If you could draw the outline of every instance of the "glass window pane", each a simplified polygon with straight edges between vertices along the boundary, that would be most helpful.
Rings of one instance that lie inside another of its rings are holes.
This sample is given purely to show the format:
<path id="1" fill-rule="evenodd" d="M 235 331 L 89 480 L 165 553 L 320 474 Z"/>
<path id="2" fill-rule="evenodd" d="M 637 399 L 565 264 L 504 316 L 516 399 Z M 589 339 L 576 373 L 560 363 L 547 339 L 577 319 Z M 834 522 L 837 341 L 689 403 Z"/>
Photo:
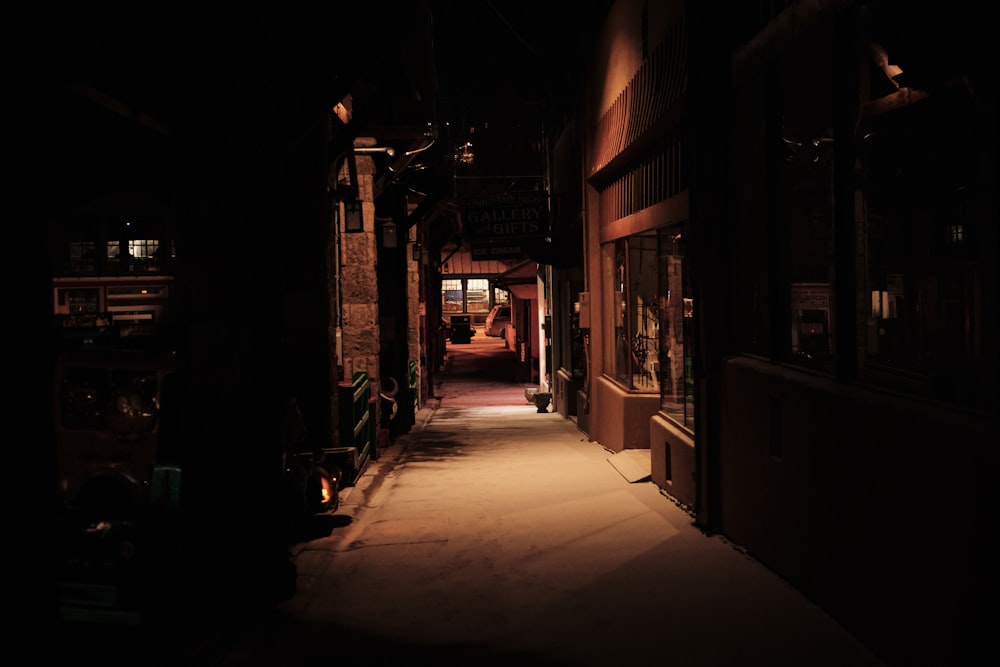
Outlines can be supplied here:
<path id="1" fill-rule="evenodd" d="M 627 238 L 628 250 L 628 280 L 627 291 L 629 338 L 631 348 L 629 359 L 630 388 L 638 391 L 659 392 L 659 381 L 658 372 L 660 335 L 657 256 L 657 238 L 654 232 L 633 236 Z"/>
<path id="2" fill-rule="evenodd" d="M 863 137 L 864 215 L 858 226 L 865 235 L 866 285 L 859 291 L 866 318 L 863 381 L 888 388 L 981 409 L 995 408 L 998 383 L 996 340 L 996 290 L 985 286 L 995 283 L 996 244 L 984 243 L 996 225 L 993 185 L 982 178 L 984 144 L 973 121 L 979 115 L 964 102 L 945 108 L 941 100 L 926 100 L 917 106 L 895 110 L 867 119 L 858 134 Z"/>
<path id="3" fill-rule="evenodd" d="M 485 313 L 490 311 L 491 306 L 489 300 L 490 291 L 488 279 L 477 279 L 469 278 L 467 282 L 466 296 L 467 312 Z"/>
<path id="4" fill-rule="evenodd" d="M 604 245 L 602 250 L 603 274 L 607 288 L 604 292 L 606 302 L 605 309 L 609 316 L 606 321 L 607 333 L 604 344 L 603 357 L 607 374 L 626 386 L 630 385 L 630 366 L 629 361 L 631 344 L 627 324 L 627 305 L 626 243 L 623 238 Z"/>
<path id="5" fill-rule="evenodd" d="M 629 390 L 659 392 L 659 354 L 660 344 L 659 285 L 657 263 L 657 239 L 655 231 L 606 244 L 603 249 L 604 275 L 610 289 L 605 290 L 606 306 L 612 317 L 607 321 L 608 333 L 604 354 L 606 372 Z"/>
<path id="6" fill-rule="evenodd" d="M 687 257 L 687 224 L 659 230 L 659 264 L 660 334 L 659 367 L 661 411 L 673 420 L 689 429 L 694 430 L 693 391 L 694 385 L 692 371 L 693 345 L 694 303 L 691 291 L 690 261 Z"/>
<path id="7" fill-rule="evenodd" d="M 781 133 L 782 157 L 781 186 L 781 227 L 787 231 L 788 244 L 782 260 L 787 270 L 788 307 L 787 336 L 779 353 L 780 359 L 830 373 L 834 371 L 834 326 L 832 308 L 835 270 L 834 199 L 833 105 L 830 93 L 833 89 L 831 32 L 819 29 L 812 39 L 803 40 L 802 47 L 810 52 L 804 57 L 791 53 L 782 64 Z M 802 67 L 807 60 L 810 67 Z"/>
<path id="8" fill-rule="evenodd" d="M 445 313 L 459 313 L 463 312 L 463 300 L 462 281 L 459 279 L 442 279 L 442 311 Z"/>
<path id="9" fill-rule="evenodd" d="M 77 274 L 95 274 L 97 269 L 96 260 L 95 245 L 93 241 L 72 241 L 69 243 L 70 263 L 70 272 Z"/>
<path id="10" fill-rule="evenodd" d="M 156 240 L 144 239 L 146 240 L 137 239 L 128 241 L 130 257 L 130 272 L 143 272 L 156 271 L 160 270 L 159 242 Z"/>

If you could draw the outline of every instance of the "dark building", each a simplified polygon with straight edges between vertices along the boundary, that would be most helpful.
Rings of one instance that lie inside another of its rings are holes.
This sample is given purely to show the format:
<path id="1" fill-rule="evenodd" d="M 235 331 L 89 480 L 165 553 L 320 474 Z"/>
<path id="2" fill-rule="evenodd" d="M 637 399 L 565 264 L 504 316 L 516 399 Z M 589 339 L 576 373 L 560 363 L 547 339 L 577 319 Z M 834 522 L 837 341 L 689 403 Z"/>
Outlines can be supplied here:
<path id="1" fill-rule="evenodd" d="M 642 3 L 614 2 L 580 77 L 575 115 L 583 148 L 586 277 L 579 304 L 588 303 L 588 368 L 577 402 L 581 428 L 611 450 L 650 448 L 653 481 L 693 509 L 699 525 L 735 540 L 843 623 L 891 664 L 908 664 L 970 656 L 989 634 L 974 612 L 990 599 L 985 587 L 990 550 L 979 527 L 989 522 L 987 473 L 996 467 L 997 344 L 996 125 L 994 23 L 973 3 L 919 9 L 898 2 L 725 3 Z M 934 539 L 915 551 L 914 538 L 929 524 L 938 527 Z M 572 310 L 565 306 L 553 319 L 570 323 Z"/>
<path id="2" fill-rule="evenodd" d="M 997 351 L 995 23 L 973 2 L 917 9 L 902 2 L 726 3 L 619 1 L 589 3 L 573 12 L 528 2 L 410 3 L 218 18 L 160 17 L 154 25 L 117 15 L 67 17 L 49 29 L 42 90 L 48 275 L 39 294 L 49 350 L 41 373 L 52 377 L 67 346 L 137 347 L 176 352 L 173 420 L 185 540 L 216 546 L 193 571 L 218 574 L 235 561 L 244 565 L 203 588 L 221 596 L 239 591 L 264 605 L 289 593 L 281 496 L 287 398 L 296 396 L 310 440 L 326 448 L 345 444 L 341 391 L 361 374 L 372 394 L 372 456 L 380 439 L 405 429 L 438 367 L 441 346 L 441 251 L 477 241 L 463 210 L 469 200 L 532 194 L 547 203 L 545 233 L 525 240 L 522 261 L 542 267 L 545 357 L 556 410 L 610 450 L 649 448 L 654 482 L 693 513 L 705 529 L 724 534 L 809 596 L 890 662 L 907 663 L 921 650 L 942 660 L 979 640 L 987 565 L 988 481 L 996 463 Z M 403 388 L 402 418 L 388 429 L 374 397 L 393 380 Z M 927 521 L 944 532 L 926 541 Z"/>
<path id="3" fill-rule="evenodd" d="M 407 358 L 380 358 L 379 336 L 391 340 L 408 322 L 391 326 L 375 314 L 355 337 L 368 339 L 364 360 L 344 370 L 344 349 L 353 350 L 341 306 L 399 294 L 376 286 L 374 228 L 389 219 L 405 230 L 406 203 L 381 156 L 366 152 L 368 131 L 385 127 L 380 139 L 401 158 L 400 173 L 414 160 L 406 154 L 437 128 L 427 6 L 410 2 L 386 14 L 370 8 L 320 12 L 313 16 L 273 11 L 266 16 L 159 16 L 153 24 L 121 13 L 62 16 L 45 34 L 46 58 L 42 72 L 47 163 L 48 331 L 54 334 L 51 364 L 61 369 L 67 347 L 129 349 L 141 338 L 175 355 L 177 380 L 170 400 L 180 428 L 174 458 L 180 473 L 182 541 L 212 545 L 195 562 L 177 565 L 195 576 L 204 594 L 268 602 L 288 593 L 287 531 L 282 514 L 286 407 L 291 396 L 297 400 L 311 445 L 330 449 L 341 444 L 339 397 L 357 372 L 373 382 L 366 395 L 377 396 L 380 361 L 409 389 Z M 350 247 L 353 268 L 368 262 L 359 293 L 341 289 L 340 237 L 345 199 L 357 200 L 359 185 L 364 187 L 366 225 L 363 244 Z M 379 270 L 386 285 L 401 283 L 387 250 Z M 406 184 L 438 198 L 440 185 L 412 179 Z M 108 325 L 87 333 L 78 326 L 86 317 Z M 375 434 L 364 430 L 366 452 L 375 456 Z M 370 424 L 380 423 L 378 401 L 371 405 Z M 69 483 L 52 481 L 64 501 Z M 125 335 L 144 322 L 145 337 Z M 349 166 L 346 187 L 337 169 Z"/>

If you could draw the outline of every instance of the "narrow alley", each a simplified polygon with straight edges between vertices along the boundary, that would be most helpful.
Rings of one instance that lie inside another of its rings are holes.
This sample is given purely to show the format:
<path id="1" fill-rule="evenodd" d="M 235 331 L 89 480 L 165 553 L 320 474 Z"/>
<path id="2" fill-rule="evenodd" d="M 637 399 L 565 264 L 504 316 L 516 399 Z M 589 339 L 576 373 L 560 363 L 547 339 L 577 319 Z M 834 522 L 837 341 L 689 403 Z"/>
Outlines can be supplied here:
<path id="1" fill-rule="evenodd" d="M 674 665 L 862 666 L 883 664 L 842 627 L 778 577 L 722 538 L 701 533 L 690 515 L 645 478 L 632 482 L 612 462 L 613 455 L 555 412 L 539 413 L 507 374 L 511 353 L 500 340 L 477 335 L 469 345 L 449 345 L 447 363 L 434 399 L 428 401 L 413 432 L 386 450 L 345 497 L 330 534 L 295 546 L 299 586 L 294 597 L 248 627 L 232 629 L 224 646 L 214 644 L 218 665 L 394 664 L 399 661 L 444 665 L 646 665 L 669 650 Z M 206 630 L 199 645 L 207 648 L 220 640 Z M 152 658 L 171 665 L 170 646 Z"/>

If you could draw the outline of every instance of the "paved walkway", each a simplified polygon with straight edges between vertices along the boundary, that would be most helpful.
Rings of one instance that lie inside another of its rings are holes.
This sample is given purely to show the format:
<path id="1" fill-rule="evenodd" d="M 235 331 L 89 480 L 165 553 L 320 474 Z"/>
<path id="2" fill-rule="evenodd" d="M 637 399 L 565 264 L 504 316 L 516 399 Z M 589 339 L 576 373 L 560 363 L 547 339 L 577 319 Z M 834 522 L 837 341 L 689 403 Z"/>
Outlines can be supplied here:
<path id="1" fill-rule="evenodd" d="M 500 340 L 479 334 L 469 345 L 451 345 L 441 384 L 417 416 L 417 424 L 369 466 L 320 535 L 294 546 L 299 588 L 294 597 L 265 614 L 235 623 L 222 620 L 190 628 L 181 636 L 164 635 L 146 655 L 145 664 L 280 665 L 359 665 L 363 664 L 624 666 L 660 664 L 674 667 L 727 665 L 865 667 L 883 664 L 845 630 L 777 576 L 719 537 L 706 536 L 693 525 L 693 518 L 641 474 L 624 475 L 607 451 L 558 414 L 540 413 L 524 397 L 524 385 L 510 380 L 511 353 Z M 642 466 L 641 454 L 631 464 Z"/>
<path id="2" fill-rule="evenodd" d="M 524 385 L 509 381 L 510 354 L 501 341 L 478 335 L 470 345 L 451 345 L 442 384 L 406 441 L 388 449 L 345 498 L 342 509 L 352 520 L 325 537 L 296 546 L 300 592 L 279 609 L 281 624 L 271 619 L 231 649 L 223 665 L 252 665 L 414 661 L 438 665 L 676 665 L 861 666 L 882 664 L 846 631 L 780 579 L 721 538 L 706 536 L 693 525 L 692 518 L 648 481 L 631 482 L 611 462 L 612 455 L 556 413 L 541 414 L 524 398 Z"/>

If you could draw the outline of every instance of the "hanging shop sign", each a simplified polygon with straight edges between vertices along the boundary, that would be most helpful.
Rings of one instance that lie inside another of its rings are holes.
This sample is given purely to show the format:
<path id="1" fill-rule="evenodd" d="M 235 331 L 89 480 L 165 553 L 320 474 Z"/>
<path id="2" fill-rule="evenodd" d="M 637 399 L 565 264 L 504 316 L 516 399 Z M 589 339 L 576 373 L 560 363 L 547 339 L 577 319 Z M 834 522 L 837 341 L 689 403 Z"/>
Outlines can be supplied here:
<path id="1" fill-rule="evenodd" d="M 474 242 L 470 244 L 471 255 L 473 260 L 501 260 L 520 259 L 525 257 L 526 253 L 522 245 L 516 242 Z"/>
<path id="2" fill-rule="evenodd" d="M 463 225 L 468 239 L 475 244 L 491 244 L 498 247 L 506 245 L 517 245 L 518 240 L 528 238 L 543 238 L 548 233 L 548 214 L 547 193 L 538 191 L 511 193 L 501 196 L 466 199 L 463 206 Z"/>

